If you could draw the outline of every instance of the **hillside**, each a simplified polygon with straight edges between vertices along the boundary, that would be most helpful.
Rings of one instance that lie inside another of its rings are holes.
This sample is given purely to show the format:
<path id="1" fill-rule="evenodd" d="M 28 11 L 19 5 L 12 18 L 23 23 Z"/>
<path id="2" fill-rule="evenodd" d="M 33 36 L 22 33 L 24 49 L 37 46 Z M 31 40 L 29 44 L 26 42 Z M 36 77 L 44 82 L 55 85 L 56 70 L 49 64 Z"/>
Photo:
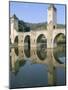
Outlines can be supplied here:
<path id="1" fill-rule="evenodd" d="M 47 23 L 45 22 L 41 23 L 26 23 L 27 26 L 30 27 L 30 30 L 40 30 L 48 28 L 47 27 Z"/>
<path id="2" fill-rule="evenodd" d="M 24 32 L 22 31 L 27 32 L 31 30 L 38 30 L 47 29 L 47 23 L 46 22 L 38 23 L 28 23 L 21 20 L 19 20 L 19 32 Z M 57 24 L 57 28 L 65 28 L 65 25 L 61 24 Z"/>

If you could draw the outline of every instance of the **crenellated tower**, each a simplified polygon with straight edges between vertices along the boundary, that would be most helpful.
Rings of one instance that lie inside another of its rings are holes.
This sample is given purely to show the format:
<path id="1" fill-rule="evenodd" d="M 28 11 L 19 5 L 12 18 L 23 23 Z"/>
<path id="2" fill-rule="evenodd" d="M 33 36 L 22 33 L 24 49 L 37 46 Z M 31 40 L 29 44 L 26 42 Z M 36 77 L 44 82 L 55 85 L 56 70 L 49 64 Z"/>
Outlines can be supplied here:
<path id="1" fill-rule="evenodd" d="M 47 23 L 47 29 L 50 30 L 51 29 L 55 29 L 57 25 L 57 11 L 56 7 L 52 4 L 50 4 L 48 8 L 48 12 Z"/>

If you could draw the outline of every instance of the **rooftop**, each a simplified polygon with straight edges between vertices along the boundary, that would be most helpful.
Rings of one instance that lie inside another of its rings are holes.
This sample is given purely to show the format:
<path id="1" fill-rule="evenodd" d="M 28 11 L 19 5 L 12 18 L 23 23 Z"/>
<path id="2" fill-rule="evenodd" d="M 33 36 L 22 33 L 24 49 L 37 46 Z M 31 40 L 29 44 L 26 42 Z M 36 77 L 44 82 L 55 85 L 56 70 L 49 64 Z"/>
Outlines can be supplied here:
<path id="1" fill-rule="evenodd" d="M 15 14 L 10 18 L 18 19 L 16 15 Z"/>
<path id="2" fill-rule="evenodd" d="M 50 4 L 48 8 L 49 9 L 53 8 L 56 12 L 56 6 L 55 8 L 54 4 Z"/>

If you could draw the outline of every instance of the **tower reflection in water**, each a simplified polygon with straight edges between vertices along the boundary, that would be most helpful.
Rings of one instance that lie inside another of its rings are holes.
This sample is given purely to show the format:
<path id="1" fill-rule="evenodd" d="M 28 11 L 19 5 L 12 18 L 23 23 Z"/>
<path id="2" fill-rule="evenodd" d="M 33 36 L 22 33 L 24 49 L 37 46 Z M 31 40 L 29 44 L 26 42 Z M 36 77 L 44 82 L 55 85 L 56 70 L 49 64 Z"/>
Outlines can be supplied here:
<path id="1" fill-rule="evenodd" d="M 38 86 L 59 85 L 65 85 L 66 81 L 65 72 L 65 47 L 64 43 L 63 45 L 60 45 L 53 49 L 47 49 L 46 46 L 46 42 L 45 44 L 42 40 L 42 43 L 39 43 L 39 40 L 36 48 L 35 46 L 35 50 L 34 47 L 32 50 L 29 46 L 29 49 L 27 43 L 26 43 L 25 47 L 21 47 L 11 48 L 10 53 L 10 69 L 11 73 L 10 78 L 10 85 L 11 85 L 10 87 L 14 88 L 19 87 L 23 87 Z"/>

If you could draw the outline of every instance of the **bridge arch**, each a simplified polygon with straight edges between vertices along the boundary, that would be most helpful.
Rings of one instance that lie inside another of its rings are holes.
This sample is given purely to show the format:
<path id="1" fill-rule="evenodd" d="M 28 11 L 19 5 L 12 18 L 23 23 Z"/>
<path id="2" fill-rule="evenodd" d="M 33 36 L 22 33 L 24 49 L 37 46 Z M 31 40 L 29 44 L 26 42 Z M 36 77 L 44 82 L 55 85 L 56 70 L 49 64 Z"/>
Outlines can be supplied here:
<path id="1" fill-rule="evenodd" d="M 29 57 L 30 57 L 30 35 L 26 35 L 24 39 L 24 51 L 26 56 Z"/>
<path id="2" fill-rule="evenodd" d="M 14 40 L 14 43 L 18 44 L 18 36 L 16 36 Z"/>
<path id="3" fill-rule="evenodd" d="M 46 53 L 47 44 L 47 40 L 44 34 L 40 34 L 37 39 L 36 42 L 37 47 L 36 45 L 37 51 L 37 56 L 42 60 L 44 60 L 45 59 L 47 54 Z"/>
<path id="4" fill-rule="evenodd" d="M 66 37 L 64 33 L 58 33 L 55 37 L 53 41 L 53 47 L 55 43 L 56 46 L 56 44 L 61 43 L 62 43 L 62 44 L 66 42 L 65 39 L 66 41 Z"/>
<path id="5" fill-rule="evenodd" d="M 65 29 L 57 29 L 53 31 L 52 42 L 52 47 L 56 46 L 54 45 L 55 43 L 55 38 L 59 36 L 60 35 L 64 35 L 66 39 L 66 36 Z"/>

